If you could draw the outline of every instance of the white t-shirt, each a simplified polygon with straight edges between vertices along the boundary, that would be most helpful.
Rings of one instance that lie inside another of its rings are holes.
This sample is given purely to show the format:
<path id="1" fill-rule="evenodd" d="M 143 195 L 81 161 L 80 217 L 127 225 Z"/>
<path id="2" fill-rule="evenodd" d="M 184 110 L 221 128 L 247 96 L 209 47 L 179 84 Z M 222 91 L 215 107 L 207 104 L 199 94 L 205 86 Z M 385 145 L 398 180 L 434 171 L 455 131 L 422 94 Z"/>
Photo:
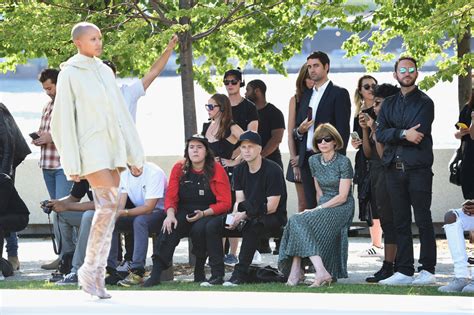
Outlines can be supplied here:
<path id="1" fill-rule="evenodd" d="M 167 178 L 163 170 L 155 164 L 146 161 L 143 168 L 143 172 L 138 178 L 132 175 L 129 169 L 126 170 L 121 173 L 120 184 L 120 189 L 121 193 L 126 193 L 135 206 L 142 206 L 145 204 L 145 200 L 158 198 L 160 199 L 154 209 L 164 209 L 164 201 L 167 185 Z"/>
<path id="2" fill-rule="evenodd" d="M 143 84 L 141 79 L 134 79 L 130 85 L 125 84 L 121 85 L 120 89 L 127 105 L 127 107 L 131 115 L 134 122 L 136 122 L 137 103 L 140 97 L 144 96 L 146 94 L 144 88 Z"/>

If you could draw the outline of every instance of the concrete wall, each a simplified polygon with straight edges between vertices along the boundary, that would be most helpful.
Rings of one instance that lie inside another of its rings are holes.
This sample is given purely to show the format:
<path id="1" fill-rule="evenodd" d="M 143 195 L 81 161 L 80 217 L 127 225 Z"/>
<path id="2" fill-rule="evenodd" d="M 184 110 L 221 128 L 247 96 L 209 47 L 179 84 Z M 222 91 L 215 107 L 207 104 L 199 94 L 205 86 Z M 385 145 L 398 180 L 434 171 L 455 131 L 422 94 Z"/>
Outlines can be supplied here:
<path id="1" fill-rule="evenodd" d="M 30 218 L 30 227 L 22 233 L 36 233 L 36 225 L 43 225 L 48 223 L 47 215 L 42 212 L 38 202 L 49 198 L 44 181 L 42 177 L 42 173 L 38 166 L 37 160 L 27 160 L 17 168 L 16 185 L 20 195 L 28 206 L 31 213 Z M 454 149 L 444 149 L 440 150 L 435 150 L 435 161 L 433 169 L 434 174 L 432 212 L 434 222 L 442 223 L 446 210 L 455 207 L 459 207 L 463 200 L 460 187 L 450 184 L 448 180 L 448 162 L 452 155 Z M 149 157 L 148 160 L 157 164 L 169 175 L 172 165 L 180 158 L 176 156 L 161 156 L 157 157 Z M 287 182 L 288 194 L 288 214 L 294 214 L 297 208 L 296 193 L 293 184 Z M 288 162 L 288 154 L 283 154 L 284 165 L 286 166 Z M 349 152 L 348 155 L 354 161 L 354 152 Z M 358 222 L 358 210 L 354 218 L 354 223 Z"/>

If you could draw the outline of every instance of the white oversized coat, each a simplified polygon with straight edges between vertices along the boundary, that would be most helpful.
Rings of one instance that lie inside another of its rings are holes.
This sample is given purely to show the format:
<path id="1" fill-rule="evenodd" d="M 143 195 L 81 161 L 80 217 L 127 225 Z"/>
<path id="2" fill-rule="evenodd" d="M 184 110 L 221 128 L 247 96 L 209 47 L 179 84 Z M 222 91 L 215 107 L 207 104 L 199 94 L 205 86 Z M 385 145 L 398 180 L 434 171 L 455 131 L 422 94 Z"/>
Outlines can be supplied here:
<path id="1" fill-rule="evenodd" d="M 113 72 L 99 58 L 91 58 L 77 53 L 66 62 L 62 64 L 57 83 L 54 109 L 52 113 L 51 132 L 53 140 L 59 152 L 64 171 L 67 176 L 75 175 L 84 176 L 103 169 L 123 169 L 129 164 L 139 167 L 143 166 L 144 160 L 143 149 L 137 132 L 120 90 L 117 86 Z"/>

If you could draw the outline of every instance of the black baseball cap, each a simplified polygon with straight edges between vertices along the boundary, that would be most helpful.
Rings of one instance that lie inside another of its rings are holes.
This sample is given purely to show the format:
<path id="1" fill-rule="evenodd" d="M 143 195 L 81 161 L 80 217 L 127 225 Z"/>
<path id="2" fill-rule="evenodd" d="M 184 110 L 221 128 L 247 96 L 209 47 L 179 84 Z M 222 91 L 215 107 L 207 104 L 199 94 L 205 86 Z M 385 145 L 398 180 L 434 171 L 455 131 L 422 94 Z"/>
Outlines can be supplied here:
<path id="1" fill-rule="evenodd" d="M 207 138 L 200 134 L 195 134 L 191 136 L 186 140 L 186 147 L 187 147 L 190 141 L 195 140 L 200 142 L 205 146 L 208 151 L 209 149 L 209 143 Z"/>
<path id="2" fill-rule="evenodd" d="M 261 138 L 259 134 L 255 132 L 251 131 L 247 131 L 243 133 L 242 133 L 239 138 L 238 145 L 239 145 L 244 141 L 249 141 L 254 143 L 260 146 L 262 146 Z"/>

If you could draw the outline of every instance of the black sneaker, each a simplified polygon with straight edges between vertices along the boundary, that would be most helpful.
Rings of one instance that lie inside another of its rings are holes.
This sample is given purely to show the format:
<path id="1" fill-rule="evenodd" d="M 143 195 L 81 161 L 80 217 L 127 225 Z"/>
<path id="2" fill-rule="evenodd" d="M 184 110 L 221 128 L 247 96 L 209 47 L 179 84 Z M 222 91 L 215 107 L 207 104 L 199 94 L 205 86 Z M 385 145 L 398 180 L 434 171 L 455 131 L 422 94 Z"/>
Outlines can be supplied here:
<path id="1" fill-rule="evenodd" d="M 118 282 L 124 279 L 116 270 L 116 269 L 110 267 L 106 267 L 106 272 L 105 283 L 108 285 L 117 285 Z"/>
<path id="2" fill-rule="evenodd" d="M 240 278 L 235 276 L 231 276 L 231 278 L 223 283 L 223 286 L 230 287 L 234 287 L 246 283 Z"/>
<path id="3" fill-rule="evenodd" d="M 49 279 L 48 280 L 49 283 L 55 283 L 64 279 L 64 275 L 62 273 L 56 272 L 54 272 L 50 275 L 53 276 Z"/>
<path id="4" fill-rule="evenodd" d="M 56 282 L 55 285 L 77 285 L 78 283 L 78 278 L 76 273 L 72 273 L 67 274 L 63 279 Z"/>
<path id="5" fill-rule="evenodd" d="M 224 282 L 223 277 L 212 277 L 208 280 L 210 281 L 203 282 L 199 285 L 202 287 L 208 287 L 216 285 L 222 285 Z"/>
<path id="6" fill-rule="evenodd" d="M 366 282 L 371 283 L 377 283 L 382 280 L 386 279 L 390 277 L 394 274 L 394 270 L 393 263 L 388 263 L 384 261 L 382 268 L 371 277 L 366 278 Z"/>

